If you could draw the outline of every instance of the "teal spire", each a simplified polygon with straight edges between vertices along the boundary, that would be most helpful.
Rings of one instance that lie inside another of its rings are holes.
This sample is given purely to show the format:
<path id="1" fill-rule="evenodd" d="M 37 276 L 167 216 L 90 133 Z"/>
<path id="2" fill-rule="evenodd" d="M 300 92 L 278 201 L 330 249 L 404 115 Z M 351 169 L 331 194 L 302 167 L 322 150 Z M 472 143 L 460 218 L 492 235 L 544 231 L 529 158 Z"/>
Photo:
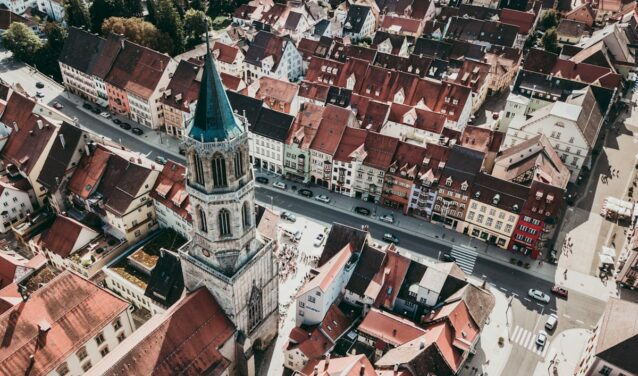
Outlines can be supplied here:
<path id="1" fill-rule="evenodd" d="M 241 134 L 242 130 L 237 123 L 235 118 L 220 77 L 216 69 L 211 53 L 209 43 L 208 31 L 206 31 L 206 54 L 195 113 L 190 125 L 189 137 L 202 142 L 224 141 L 235 137 Z"/>

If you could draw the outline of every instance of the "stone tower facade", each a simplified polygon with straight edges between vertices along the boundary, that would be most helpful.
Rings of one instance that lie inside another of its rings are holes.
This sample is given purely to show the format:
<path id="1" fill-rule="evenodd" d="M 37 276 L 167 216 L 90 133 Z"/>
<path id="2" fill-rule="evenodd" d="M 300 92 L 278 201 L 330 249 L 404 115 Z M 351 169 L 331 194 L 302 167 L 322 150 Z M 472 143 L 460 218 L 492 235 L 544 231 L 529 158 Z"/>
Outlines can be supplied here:
<path id="1" fill-rule="evenodd" d="M 202 73 L 201 84 L 197 107 L 184 142 L 187 160 L 187 189 L 190 196 L 190 210 L 193 220 L 192 240 L 180 250 L 186 288 L 191 291 L 203 286 L 209 289 L 238 330 L 238 339 L 259 349 L 266 347 L 277 334 L 278 320 L 278 288 L 277 265 L 273 255 L 273 242 L 260 237 L 256 231 L 254 195 L 254 174 L 249 160 L 248 139 L 246 127 L 233 112 L 210 53 L 209 47 Z M 249 349 L 246 356 L 251 357 Z"/>

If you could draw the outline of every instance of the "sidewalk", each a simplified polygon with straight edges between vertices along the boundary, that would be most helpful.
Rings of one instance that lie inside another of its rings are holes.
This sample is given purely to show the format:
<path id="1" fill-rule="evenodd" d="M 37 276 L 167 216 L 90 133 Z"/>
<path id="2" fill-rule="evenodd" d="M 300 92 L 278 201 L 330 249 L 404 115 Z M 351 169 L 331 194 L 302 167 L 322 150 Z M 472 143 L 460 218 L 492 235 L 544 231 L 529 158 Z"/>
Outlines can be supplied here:
<path id="1" fill-rule="evenodd" d="M 563 332 L 552 341 L 549 349 L 544 360 L 537 365 L 534 376 L 543 376 L 552 375 L 561 376 L 574 375 L 575 370 L 580 360 L 588 339 L 592 332 L 586 329 L 571 329 Z"/>
<path id="2" fill-rule="evenodd" d="M 548 263 L 539 264 L 533 260 L 520 257 L 507 251 L 454 231 L 447 229 L 442 226 L 402 214 L 387 208 L 329 191 L 321 187 L 310 186 L 315 195 L 324 194 L 331 198 L 329 205 L 335 210 L 359 218 L 365 218 L 353 212 L 355 207 L 366 207 L 373 213 L 369 218 L 373 220 L 384 214 L 395 214 L 395 224 L 389 224 L 378 220 L 378 224 L 392 230 L 397 230 L 419 236 L 430 241 L 446 246 L 465 245 L 475 249 L 479 258 L 490 260 L 510 268 L 545 280 L 554 283 L 557 267 Z M 272 173 L 255 170 L 256 176 L 266 176 L 271 182 L 267 185 L 260 185 L 264 189 L 302 199 L 313 201 L 288 190 L 275 189 L 271 185 L 273 180 L 285 182 L 290 186 L 292 183 Z M 532 263 L 530 270 L 510 264 L 511 257 L 524 262 Z"/>

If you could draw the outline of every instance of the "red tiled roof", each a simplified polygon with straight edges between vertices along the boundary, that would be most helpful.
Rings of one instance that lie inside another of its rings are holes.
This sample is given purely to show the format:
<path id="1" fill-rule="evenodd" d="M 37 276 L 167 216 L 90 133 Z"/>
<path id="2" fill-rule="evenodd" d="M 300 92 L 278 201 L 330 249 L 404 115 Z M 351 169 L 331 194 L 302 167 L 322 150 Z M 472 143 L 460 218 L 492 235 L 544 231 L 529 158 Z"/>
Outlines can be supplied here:
<path id="1" fill-rule="evenodd" d="M 164 166 L 156 181 L 156 184 L 150 195 L 153 199 L 162 204 L 179 216 L 189 222 L 191 221 L 191 216 L 188 208 L 190 204 L 188 194 L 185 185 L 185 178 L 186 170 L 185 166 L 169 160 Z"/>
<path id="2" fill-rule="evenodd" d="M 333 156 L 336 151 L 346 127 L 355 118 L 350 110 L 332 105 L 325 106 L 323 113 L 323 117 L 318 130 L 310 146 L 311 149 Z"/>
<path id="3" fill-rule="evenodd" d="M 44 118 L 37 115 L 32 112 L 35 106 L 35 102 L 25 97 L 19 93 L 14 92 L 10 97 L 0 120 L 4 124 L 13 129 L 1 152 L 1 156 L 9 163 L 16 165 L 19 169 L 28 175 L 39 159 L 47 157 L 45 149 L 56 132 L 57 127 L 53 125 Z M 42 124 L 42 129 L 38 124 Z"/>
<path id="4" fill-rule="evenodd" d="M 15 272 L 18 266 L 23 266 L 27 262 L 22 257 L 18 258 L 8 254 L 4 252 L 0 252 L 0 289 L 1 289 L 13 283 L 15 275 Z"/>
<path id="5" fill-rule="evenodd" d="M 440 134 L 444 127 L 446 118 L 445 115 L 428 110 L 396 103 L 393 103 L 391 107 L 390 115 L 387 120 L 394 122 L 409 125 L 404 120 L 406 114 L 413 110 L 416 117 L 412 126 L 415 128 L 433 133 Z"/>
<path id="6" fill-rule="evenodd" d="M 216 41 L 213 45 L 211 49 L 212 55 L 219 61 L 230 64 L 234 63 L 240 50 L 236 47 L 227 45 L 223 43 Z"/>
<path id="7" fill-rule="evenodd" d="M 322 84 L 304 81 L 299 84 L 299 91 L 298 95 L 303 98 L 306 98 L 324 103 L 326 101 L 328 93 L 330 86 Z"/>
<path id="8" fill-rule="evenodd" d="M 197 80 L 201 66 L 201 61 L 194 60 L 197 62 L 181 60 L 178 65 L 168 85 L 165 93 L 161 99 L 162 103 L 181 110 L 185 112 L 189 112 L 189 104 L 197 100 L 200 86 L 200 82 Z"/>
<path id="9" fill-rule="evenodd" d="M 356 118 L 360 121 L 361 127 L 374 132 L 378 132 L 385 123 L 390 111 L 390 106 L 386 103 L 373 100 L 370 98 L 356 94 L 352 94 L 350 102 L 350 106 L 356 114 Z"/>
<path id="10" fill-rule="evenodd" d="M 353 250 L 351 244 L 347 244 L 333 257 L 325 264 L 317 269 L 318 273 L 316 276 L 304 284 L 299 290 L 296 295 L 297 298 L 316 288 L 318 288 L 322 291 L 326 292 L 334 280 L 350 259 Z"/>
<path id="11" fill-rule="evenodd" d="M 381 287 L 380 293 L 374 303 L 374 307 L 378 308 L 382 306 L 389 310 L 393 308 L 395 301 L 408 270 L 411 260 L 400 254 L 394 249 L 388 249 L 386 252 L 386 263 L 380 273 L 383 273 L 383 284 Z"/>
<path id="12" fill-rule="evenodd" d="M 307 81 L 329 84 L 336 84 L 339 78 L 340 73 L 343 68 L 344 64 L 340 62 L 332 60 L 316 57 L 312 57 L 309 64 L 308 70 L 305 77 Z"/>
<path id="13" fill-rule="evenodd" d="M 64 258 L 68 257 L 72 251 L 78 240 L 78 238 L 83 229 L 89 230 L 86 226 L 68 217 L 59 214 L 49 229 L 41 237 L 40 241 L 44 248 Z M 95 237 L 99 234 L 95 233 Z"/>
<path id="14" fill-rule="evenodd" d="M 392 30 L 399 29 L 397 30 L 403 33 L 419 33 L 421 28 L 423 25 L 421 20 L 417 19 L 408 18 L 395 16 L 385 15 L 382 22 L 381 28 L 388 30 L 388 29 L 392 28 Z"/>
<path id="15" fill-rule="evenodd" d="M 70 355 L 77 350 L 129 307 L 129 303 L 72 272 L 66 271 L 32 294 L 28 301 L 17 305 L 0 315 L 0 332 L 4 334 L 3 345 L 0 349 L 0 374 L 12 375 L 18 370 L 30 370 L 30 375 L 44 375 L 50 372 Z M 39 334 L 39 327 L 43 322 L 51 326 L 45 335 Z M 45 336 L 45 341 L 38 339 Z M 35 357 L 30 363 L 30 356 Z"/>
<path id="16" fill-rule="evenodd" d="M 504 134 L 487 128 L 472 126 L 466 126 L 463 131 L 460 142 L 461 146 L 462 146 L 486 153 L 491 152 L 498 152 L 504 138 Z"/>
<path id="17" fill-rule="evenodd" d="M 387 136 L 372 132 L 368 132 L 365 143 L 365 148 L 367 155 L 364 161 L 365 165 L 385 171 L 390 166 L 394 154 L 399 142 L 399 140 L 393 137 Z"/>
<path id="18" fill-rule="evenodd" d="M 462 299 L 446 305 L 430 313 L 426 319 L 426 322 L 438 322 L 444 320 L 448 320 L 453 332 L 453 346 L 457 348 L 462 352 L 470 350 L 480 333 L 480 329 L 473 319 L 465 302 Z"/>
<path id="19" fill-rule="evenodd" d="M 140 49 L 140 56 L 133 67 L 132 72 L 124 89 L 138 96 L 148 100 L 155 91 L 171 59 L 170 57 L 153 50 L 129 42 L 125 42 L 125 47 Z"/>
<path id="20" fill-rule="evenodd" d="M 372 307 L 358 327 L 359 332 L 393 346 L 399 346 L 423 335 L 425 331 L 406 319 L 400 317 L 388 312 L 381 311 Z"/>
<path id="21" fill-rule="evenodd" d="M 351 153 L 364 144 L 367 133 L 367 130 L 347 127 L 345 130 L 333 159 L 336 160 L 346 162 L 350 162 L 350 157 Z"/>
<path id="22" fill-rule="evenodd" d="M 88 198 L 96 189 L 108 165 L 108 162 L 112 154 L 105 149 L 97 147 L 89 156 L 83 155 L 76 169 L 70 179 L 68 186 L 70 191 L 84 199 Z"/>
<path id="23" fill-rule="evenodd" d="M 500 17 L 499 21 L 503 23 L 518 26 L 520 34 L 528 34 L 534 25 L 537 15 L 531 11 L 526 12 L 507 8 L 503 8 L 500 13 Z"/>
<path id="24" fill-rule="evenodd" d="M 479 92 L 485 83 L 491 68 L 491 65 L 485 63 L 468 60 L 464 60 L 462 68 L 459 71 L 455 82 L 460 85 L 471 87 L 473 92 Z"/>
<path id="25" fill-rule="evenodd" d="M 157 315 L 141 327 L 115 349 L 99 364 L 94 367 L 102 375 L 172 375 L 178 370 L 183 375 L 222 374 L 230 364 L 230 360 L 225 358 L 218 350 L 235 334 L 235 328 L 211 293 L 205 288 L 201 288 L 185 296 L 183 300 L 164 315 Z"/>
<path id="26" fill-rule="evenodd" d="M 300 373 L 301 376 L 331 376 L 335 375 L 344 376 L 378 376 L 374 368 L 366 356 L 362 354 L 338 358 L 331 358 L 327 360 L 309 361 Z M 314 373 L 316 368 L 319 373 Z"/>

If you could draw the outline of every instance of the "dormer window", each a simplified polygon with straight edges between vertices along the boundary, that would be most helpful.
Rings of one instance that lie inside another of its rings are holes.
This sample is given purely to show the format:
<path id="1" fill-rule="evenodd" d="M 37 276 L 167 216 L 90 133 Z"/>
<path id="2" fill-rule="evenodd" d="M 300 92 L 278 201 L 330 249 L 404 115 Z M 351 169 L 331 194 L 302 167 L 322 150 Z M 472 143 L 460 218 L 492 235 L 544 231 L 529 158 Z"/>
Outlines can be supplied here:
<path id="1" fill-rule="evenodd" d="M 449 103 L 450 101 L 450 97 L 445 97 L 444 101 L 446 102 L 444 103 Z"/>
<path id="2" fill-rule="evenodd" d="M 461 189 L 462 191 L 466 191 L 468 187 L 468 183 L 467 182 L 463 182 L 461 185 Z"/>
<path id="3" fill-rule="evenodd" d="M 552 194 L 548 194 L 546 197 L 546 201 L 547 203 L 551 203 L 553 201 L 554 197 Z"/>
<path id="4" fill-rule="evenodd" d="M 493 202 L 494 205 L 497 205 L 500 201 L 500 194 L 496 194 L 493 198 L 492 202 Z"/>
<path id="5" fill-rule="evenodd" d="M 446 186 L 451 186 L 453 182 L 452 178 L 450 177 L 449 176 L 446 180 Z"/>
<path id="6" fill-rule="evenodd" d="M 540 200 L 542 198 L 543 194 L 543 192 L 541 191 L 537 191 L 535 196 L 536 198 L 536 200 Z"/>

